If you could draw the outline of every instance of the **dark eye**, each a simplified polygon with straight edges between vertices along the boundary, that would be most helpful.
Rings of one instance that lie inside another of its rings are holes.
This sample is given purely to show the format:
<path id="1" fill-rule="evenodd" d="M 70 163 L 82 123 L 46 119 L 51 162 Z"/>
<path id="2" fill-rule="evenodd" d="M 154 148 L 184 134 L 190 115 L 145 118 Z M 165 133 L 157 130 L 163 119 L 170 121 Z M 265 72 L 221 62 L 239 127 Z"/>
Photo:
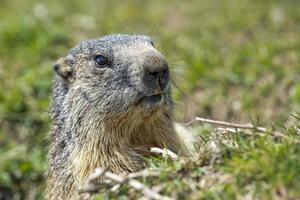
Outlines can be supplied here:
<path id="1" fill-rule="evenodd" d="M 150 43 L 154 48 L 155 46 L 155 45 L 153 41 L 151 39 Z"/>
<path id="2" fill-rule="evenodd" d="M 101 67 L 105 67 L 109 65 L 110 63 L 109 59 L 108 58 L 104 56 L 99 54 L 100 55 L 96 55 L 95 57 L 95 61 L 97 64 L 98 65 Z"/>

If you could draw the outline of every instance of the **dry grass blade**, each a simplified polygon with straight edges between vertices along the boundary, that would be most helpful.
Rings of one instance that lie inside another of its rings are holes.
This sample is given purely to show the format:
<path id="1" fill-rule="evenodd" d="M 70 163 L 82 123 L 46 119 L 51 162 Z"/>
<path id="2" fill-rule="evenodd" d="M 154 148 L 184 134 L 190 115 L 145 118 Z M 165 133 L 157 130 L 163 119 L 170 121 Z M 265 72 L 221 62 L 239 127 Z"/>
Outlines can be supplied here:
<path id="1" fill-rule="evenodd" d="M 144 177 L 148 177 L 159 176 L 160 174 L 160 172 L 158 171 L 151 171 L 147 169 L 144 169 L 144 170 L 137 172 L 128 174 L 127 177 L 130 178 L 135 178 Z"/>
<path id="2" fill-rule="evenodd" d="M 230 123 L 228 122 L 215 120 L 203 118 L 197 117 L 195 119 L 190 122 L 189 122 L 184 126 L 189 126 L 195 123 L 196 122 L 207 123 L 222 126 L 230 127 L 234 128 L 247 129 L 251 129 L 255 130 L 259 132 L 266 132 L 267 130 L 266 128 L 262 127 L 255 126 L 251 124 L 244 124 Z"/>
<path id="3" fill-rule="evenodd" d="M 146 199 L 163 200 L 172 200 L 172 198 L 165 196 L 162 195 L 151 189 L 139 181 L 134 179 L 134 177 L 145 177 L 149 175 L 155 175 L 151 173 L 144 170 L 140 172 L 126 175 L 128 176 L 115 174 L 109 171 L 107 171 L 103 168 L 97 168 L 93 174 L 91 174 L 87 181 L 87 185 L 79 190 L 79 194 L 81 194 L 84 200 L 85 199 L 90 199 L 93 193 L 97 192 L 97 189 L 99 189 L 103 183 L 100 184 L 95 181 L 100 180 L 98 179 L 110 180 L 116 183 L 111 187 L 111 191 L 116 191 L 122 184 L 126 184 L 131 187 L 135 190 L 141 192 L 144 196 Z"/>
<path id="4" fill-rule="evenodd" d="M 150 152 L 158 154 L 160 154 L 164 157 L 168 157 L 172 159 L 173 160 L 179 160 L 179 156 L 170 150 L 165 148 L 163 149 L 156 147 L 154 147 L 150 149 Z"/>
<path id="5" fill-rule="evenodd" d="M 229 127 L 235 129 L 235 131 L 227 128 L 222 130 L 225 131 L 225 130 L 232 133 L 235 132 L 242 132 L 239 130 L 243 129 L 256 131 L 255 132 L 257 133 L 251 133 L 243 131 L 243 133 L 250 135 L 254 135 L 254 134 L 262 136 L 266 134 L 263 134 L 268 132 L 268 129 L 264 127 L 256 126 L 255 126 L 251 124 L 240 124 L 227 122 L 223 121 L 209 119 L 197 117 L 195 119 L 185 124 L 185 126 L 189 126 L 197 122 L 210 124 L 217 125 L 225 127 Z M 280 132 L 276 131 L 273 131 L 269 133 L 276 138 L 283 138 L 288 139 L 290 138 L 286 135 Z M 299 141 L 295 141 L 298 143 L 299 143 Z M 223 128 L 218 128 L 221 129 Z"/>

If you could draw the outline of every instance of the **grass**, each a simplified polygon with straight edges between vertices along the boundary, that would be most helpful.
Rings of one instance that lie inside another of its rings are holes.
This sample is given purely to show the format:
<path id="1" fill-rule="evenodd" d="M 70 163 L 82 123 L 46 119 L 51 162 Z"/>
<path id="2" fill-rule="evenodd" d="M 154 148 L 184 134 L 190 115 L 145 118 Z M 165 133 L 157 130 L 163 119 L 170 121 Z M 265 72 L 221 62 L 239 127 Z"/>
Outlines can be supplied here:
<path id="1" fill-rule="evenodd" d="M 175 1 L 154 0 L 98 1 L 66 1 L 48 0 L 42 1 L 0 0 L 1 5 L 0 10 L 0 199 L 41 199 L 44 186 L 43 174 L 46 168 L 47 136 L 50 124 L 48 113 L 49 98 L 53 73 L 51 66 L 57 59 L 66 54 L 67 50 L 82 40 L 114 33 L 147 34 L 154 38 L 157 48 L 167 56 L 178 89 L 174 87 L 173 96 L 177 103 L 175 116 L 178 121 L 189 121 L 195 116 L 207 117 L 227 121 L 248 122 L 269 127 L 275 127 L 292 138 L 299 138 L 299 133 L 291 126 L 300 123 L 289 114 L 299 111 L 300 101 L 300 55 L 300 3 L 296 0 L 269 0 L 263 1 L 236 0 L 214 1 L 205 0 Z M 166 160 L 150 160 L 148 165 L 162 171 L 162 176 L 157 180 L 150 180 L 149 184 L 166 183 L 162 192 L 180 199 L 238 199 L 245 198 L 249 195 L 257 199 L 271 199 L 283 196 L 287 193 L 290 198 L 299 199 L 299 145 L 290 140 L 275 140 L 269 137 L 247 137 L 238 135 L 226 140 L 231 142 L 223 144 L 221 140 L 219 145 L 222 150 L 218 152 L 211 151 L 208 144 L 203 144 L 199 159 L 184 165 Z M 214 181 L 221 184 L 199 185 L 202 180 L 210 179 L 210 172 L 229 177 L 230 182 Z M 219 141 L 210 127 L 199 127 L 198 133 L 212 141 Z M 216 155 L 219 161 L 213 164 L 209 164 Z M 192 189 L 190 183 L 194 183 L 197 189 Z M 126 188 L 119 195 L 125 195 Z M 207 165 L 211 168 L 206 174 Z"/>
<path id="2" fill-rule="evenodd" d="M 202 140 L 198 144 L 199 147 L 198 152 L 193 158 L 184 163 L 167 159 L 161 159 L 153 158 L 148 161 L 148 169 L 161 172 L 159 177 L 150 177 L 139 179 L 145 184 L 153 188 L 159 189 L 160 193 L 171 197 L 175 199 L 299 199 L 300 195 L 299 191 L 300 187 L 298 183 L 300 180 L 300 160 L 298 155 L 300 152 L 300 145 L 292 137 L 286 140 L 281 140 L 275 139 L 269 135 L 262 136 L 246 136 L 241 132 L 237 134 L 219 134 L 208 127 L 207 134 L 202 134 Z M 113 193 L 107 193 L 108 189 L 106 189 L 104 195 L 99 195 L 97 199 L 104 199 L 105 197 L 111 199 L 117 199 L 123 195 L 125 199 L 135 199 L 141 196 L 140 193 L 130 190 L 126 185 L 118 191 Z M 299 132 L 295 129 L 289 131 L 297 133 L 299 139 Z M 286 135 L 292 134 L 285 131 Z"/>

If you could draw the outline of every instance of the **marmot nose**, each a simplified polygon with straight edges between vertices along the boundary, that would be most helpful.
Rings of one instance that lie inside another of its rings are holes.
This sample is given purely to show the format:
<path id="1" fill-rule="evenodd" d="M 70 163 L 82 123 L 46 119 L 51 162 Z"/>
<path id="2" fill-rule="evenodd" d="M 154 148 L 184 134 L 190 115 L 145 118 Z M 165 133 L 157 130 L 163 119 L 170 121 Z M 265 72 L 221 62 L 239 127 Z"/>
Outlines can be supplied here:
<path id="1" fill-rule="evenodd" d="M 146 56 L 145 60 L 143 64 L 144 72 L 144 79 L 146 84 L 149 87 L 153 88 L 154 90 L 159 88 L 161 91 L 165 91 L 169 82 L 169 73 L 168 64 L 164 57 L 159 53 L 153 52 L 155 53 L 151 52 L 146 55 Z"/>

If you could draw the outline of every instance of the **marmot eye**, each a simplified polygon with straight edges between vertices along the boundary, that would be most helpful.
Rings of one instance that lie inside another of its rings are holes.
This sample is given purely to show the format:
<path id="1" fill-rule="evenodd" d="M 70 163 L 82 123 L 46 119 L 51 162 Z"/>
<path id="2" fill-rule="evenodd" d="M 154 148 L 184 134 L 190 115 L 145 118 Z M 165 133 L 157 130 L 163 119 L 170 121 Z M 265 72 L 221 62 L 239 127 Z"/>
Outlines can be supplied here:
<path id="1" fill-rule="evenodd" d="M 107 67 L 105 66 L 109 65 L 110 62 L 108 58 L 104 56 L 99 54 L 100 55 L 96 55 L 95 57 L 95 61 L 98 65 L 102 67 Z"/>

